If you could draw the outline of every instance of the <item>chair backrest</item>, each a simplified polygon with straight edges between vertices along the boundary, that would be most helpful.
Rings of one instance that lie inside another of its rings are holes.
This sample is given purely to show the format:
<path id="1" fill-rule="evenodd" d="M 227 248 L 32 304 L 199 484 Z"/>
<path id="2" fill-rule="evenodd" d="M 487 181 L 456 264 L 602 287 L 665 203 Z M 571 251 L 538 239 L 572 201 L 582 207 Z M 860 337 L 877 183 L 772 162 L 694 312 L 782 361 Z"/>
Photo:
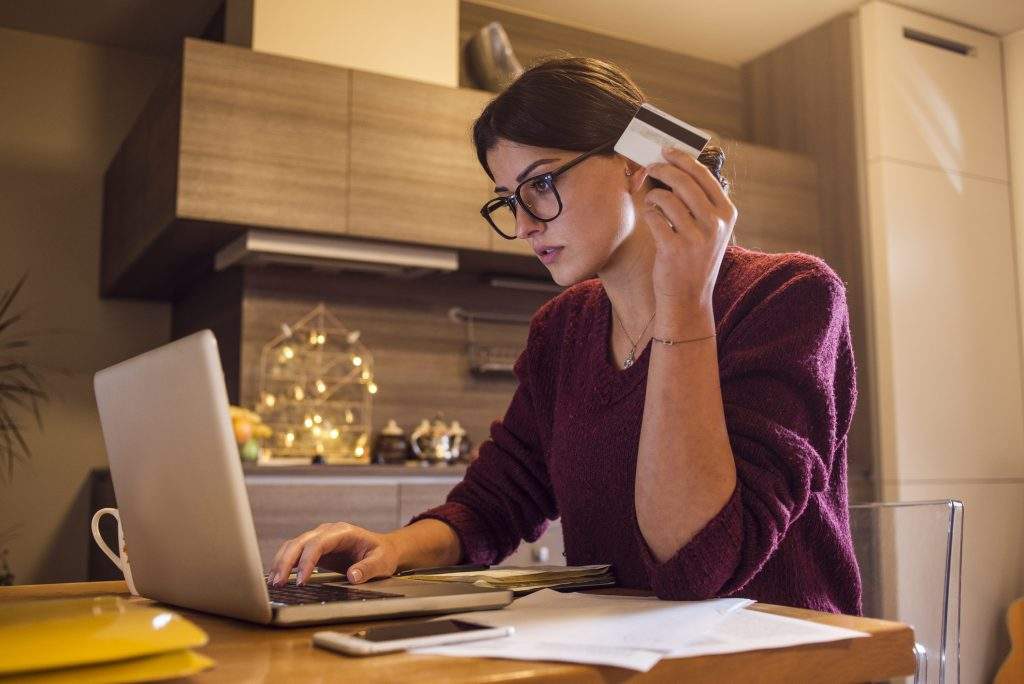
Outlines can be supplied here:
<path id="1" fill-rule="evenodd" d="M 918 647 L 919 667 L 915 682 L 959 682 L 960 588 L 963 528 L 963 504 L 958 500 L 941 501 L 855 504 L 850 506 L 850 523 L 863 583 L 863 608 L 866 616 L 903 622 L 913 626 Z"/>

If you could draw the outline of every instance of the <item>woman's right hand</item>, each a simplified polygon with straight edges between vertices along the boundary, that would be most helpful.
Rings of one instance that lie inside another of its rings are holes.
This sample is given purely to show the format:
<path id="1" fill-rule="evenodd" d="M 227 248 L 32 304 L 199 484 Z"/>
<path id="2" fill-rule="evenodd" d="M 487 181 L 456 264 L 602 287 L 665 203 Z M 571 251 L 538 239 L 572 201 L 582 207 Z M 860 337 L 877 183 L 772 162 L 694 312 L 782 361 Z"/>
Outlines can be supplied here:
<path id="1" fill-rule="evenodd" d="M 315 528 L 283 543 L 272 561 L 267 580 L 272 587 L 286 584 L 291 568 L 296 567 L 296 584 L 305 584 L 316 566 L 345 573 L 349 582 L 360 583 L 372 578 L 392 576 L 395 572 L 400 561 L 397 545 L 388 535 L 374 532 L 343 522 L 322 524 Z"/>

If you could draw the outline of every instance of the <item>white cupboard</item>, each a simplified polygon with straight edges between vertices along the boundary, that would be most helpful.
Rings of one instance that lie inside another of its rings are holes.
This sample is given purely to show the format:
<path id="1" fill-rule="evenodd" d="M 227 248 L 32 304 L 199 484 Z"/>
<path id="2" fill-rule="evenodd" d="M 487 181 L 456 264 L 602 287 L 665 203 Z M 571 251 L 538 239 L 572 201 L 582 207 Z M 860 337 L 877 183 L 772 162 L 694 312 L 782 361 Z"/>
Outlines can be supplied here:
<path id="1" fill-rule="evenodd" d="M 859 14 L 862 64 L 864 77 L 863 100 L 866 129 L 866 159 L 891 159 L 1006 181 L 1008 176 L 1000 41 L 997 37 L 885 3 L 873 2 L 862 7 Z"/>
<path id="2" fill-rule="evenodd" d="M 884 499 L 906 501 L 953 498 L 965 501 L 960 658 L 947 660 L 947 681 L 989 682 L 1005 654 L 1007 644 L 1002 618 L 1010 600 L 1024 591 L 1024 541 L 1020 536 L 1020 483 L 1024 473 L 1024 409 L 1016 248 L 1011 213 L 1000 39 L 886 3 L 872 2 L 861 7 L 852 23 L 857 65 L 858 134 L 863 216 L 862 238 L 871 365 L 876 416 L 875 451 Z M 916 531 L 898 541 L 882 567 L 898 615 L 908 614 L 923 600 L 916 549 L 921 541 Z"/>

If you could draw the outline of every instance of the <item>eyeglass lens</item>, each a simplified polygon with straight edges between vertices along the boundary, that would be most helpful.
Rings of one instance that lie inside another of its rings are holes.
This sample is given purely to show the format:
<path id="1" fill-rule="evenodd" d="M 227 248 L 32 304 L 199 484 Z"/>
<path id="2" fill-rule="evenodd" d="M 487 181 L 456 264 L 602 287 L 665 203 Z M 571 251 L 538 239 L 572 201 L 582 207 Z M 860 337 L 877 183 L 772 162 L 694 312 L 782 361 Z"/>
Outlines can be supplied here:
<path id="1" fill-rule="evenodd" d="M 554 181 L 544 176 L 526 181 L 519 189 L 519 198 L 536 220 L 543 221 L 553 220 L 560 212 L 560 201 L 554 186 Z M 502 203 L 490 212 L 491 219 L 500 232 L 509 237 L 515 237 L 517 231 L 515 215 L 507 203 Z"/>
<path id="2" fill-rule="evenodd" d="M 504 236 L 510 238 L 516 237 L 516 217 L 512 210 L 507 203 L 503 202 L 492 207 L 489 213 L 489 217 L 495 228 Z"/>

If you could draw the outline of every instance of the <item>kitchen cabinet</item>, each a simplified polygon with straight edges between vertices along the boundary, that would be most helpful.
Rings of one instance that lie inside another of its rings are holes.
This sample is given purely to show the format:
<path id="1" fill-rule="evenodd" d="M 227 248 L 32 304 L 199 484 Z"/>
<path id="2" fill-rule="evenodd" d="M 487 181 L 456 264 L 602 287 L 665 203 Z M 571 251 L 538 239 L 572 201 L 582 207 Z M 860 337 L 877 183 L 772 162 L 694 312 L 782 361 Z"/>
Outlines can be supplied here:
<path id="1" fill-rule="evenodd" d="M 880 1 L 860 6 L 852 26 L 858 48 L 854 53 L 859 68 L 860 168 L 864 183 L 866 273 L 870 273 L 867 369 L 878 379 L 873 388 L 878 424 L 874 457 L 885 500 L 918 500 L 943 497 L 965 500 L 963 606 L 959 658 L 950 658 L 950 680 L 985 681 L 996 668 L 1000 637 L 993 628 L 1024 573 L 1024 560 L 1019 543 L 1019 501 L 1007 506 L 1024 472 L 1024 435 L 1018 279 L 1007 164 L 1005 104 L 999 39 L 994 36 Z M 884 596 L 896 611 L 912 608 L 919 599 L 913 547 L 896 540 L 896 552 L 879 556 Z"/>
<path id="2" fill-rule="evenodd" d="M 262 562 L 266 568 L 283 542 L 317 526 L 322 523 L 344 521 L 378 532 L 385 532 L 395 528 L 395 514 L 398 485 L 392 482 L 368 481 L 364 478 L 352 478 L 341 484 L 334 478 L 315 476 L 284 478 L 276 477 L 246 477 L 246 484 Z"/>
<path id="3" fill-rule="evenodd" d="M 457 484 L 458 480 L 453 480 L 442 483 L 406 483 L 400 486 L 398 494 L 398 518 L 397 525 L 406 525 L 412 517 L 428 509 L 443 503 L 450 490 Z"/>
<path id="4" fill-rule="evenodd" d="M 493 94 L 468 88 L 451 88 L 299 60 L 189 38 L 109 166 L 105 177 L 100 292 L 105 296 L 178 299 L 210 272 L 215 253 L 251 228 L 365 238 L 372 241 L 419 244 L 461 250 L 466 265 L 491 257 L 489 272 L 518 272 L 526 262 L 505 255 L 535 258 L 528 242 L 502 240 L 483 222 L 478 209 L 493 194 L 491 181 L 480 169 L 471 140 L 471 125 Z M 741 158 L 735 168 L 737 203 L 743 215 L 737 230 L 741 243 L 759 249 L 817 251 L 819 232 L 811 188 L 817 181 L 811 160 L 798 154 L 720 139 L 725 150 L 739 149 Z"/>
<path id="5" fill-rule="evenodd" d="M 491 231 L 477 211 L 493 193 L 489 178 L 481 170 L 470 138 L 472 123 L 493 94 L 468 88 L 456 89 L 354 70 L 352 74 L 349 216 L 349 233 L 358 236 L 447 247 L 489 250 Z"/>
<path id="6" fill-rule="evenodd" d="M 563 553 L 564 545 L 560 520 L 554 520 L 538 540 L 531 542 L 522 542 L 517 550 L 503 561 L 502 565 L 522 566 L 527 565 L 560 565 L 566 563 Z M 413 517 L 423 511 L 443 503 L 453 484 L 438 484 L 414 483 L 401 485 L 399 491 L 399 524 L 404 525 Z"/>
<path id="7" fill-rule="evenodd" d="M 101 265 L 101 292 L 106 295 L 170 298 L 183 284 L 209 268 L 209 260 L 218 249 L 252 226 L 337 235 L 346 232 L 351 71 L 310 62 L 287 59 L 202 40 L 186 39 L 178 61 L 172 65 L 109 166 L 105 177 Z"/>
<path id="8" fill-rule="evenodd" d="M 268 565 L 283 541 L 325 522 L 344 521 L 376 531 L 384 532 L 403 526 L 416 514 L 443 502 L 450 489 L 461 480 L 462 468 L 456 473 L 415 471 L 405 475 L 403 467 L 353 467 L 348 474 L 291 468 L 279 475 L 272 469 L 247 469 L 245 478 L 263 565 Z M 525 541 L 502 565 L 564 564 L 561 524 L 556 520 L 539 540 L 531 543 Z"/>
<path id="9" fill-rule="evenodd" d="M 177 214 L 187 219 L 250 226 L 285 227 L 290 229 L 333 234 L 346 232 L 345 214 L 349 157 L 349 113 L 351 72 L 299 60 L 284 60 L 273 56 L 200 41 L 190 41 L 185 45 L 182 82 Z"/>
<path id="10" fill-rule="evenodd" d="M 894 5 L 876 2 L 864 6 L 860 13 L 863 65 L 867 87 L 863 89 L 863 108 L 866 124 L 865 155 L 868 160 L 891 159 L 1004 181 L 1008 180 L 1008 168 L 1000 41 L 998 37 Z"/>
<path id="11" fill-rule="evenodd" d="M 222 44 L 187 38 L 181 52 L 109 166 L 105 179 L 101 290 L 104 295 L 172 299 L 207 271 L 216 251 L 252 227 L 309 233 L 353 236 L 489 252 L 492 239 L 477 210 L 492 193 L 488 178 L 480 171 L 470 139 L 470 125 L 491 95 L 482 91 L 444 87 L 251 51 Z"/>
<path id="12" fill-rule="evenodd" d="M 867 163 L 872 212 L 869 232 L 878 286 L 873 304 L 878 313 L 880 337 L 875 349 L 883 390 L 879 406 L 885 459 L 879 463 L 885 482 L 943 479 L 1019 479 L 1024 477 L 1024 431 L 1018 329 L 1014 243 L 1008 185 L 939 169 L 881 160 Z"/>

